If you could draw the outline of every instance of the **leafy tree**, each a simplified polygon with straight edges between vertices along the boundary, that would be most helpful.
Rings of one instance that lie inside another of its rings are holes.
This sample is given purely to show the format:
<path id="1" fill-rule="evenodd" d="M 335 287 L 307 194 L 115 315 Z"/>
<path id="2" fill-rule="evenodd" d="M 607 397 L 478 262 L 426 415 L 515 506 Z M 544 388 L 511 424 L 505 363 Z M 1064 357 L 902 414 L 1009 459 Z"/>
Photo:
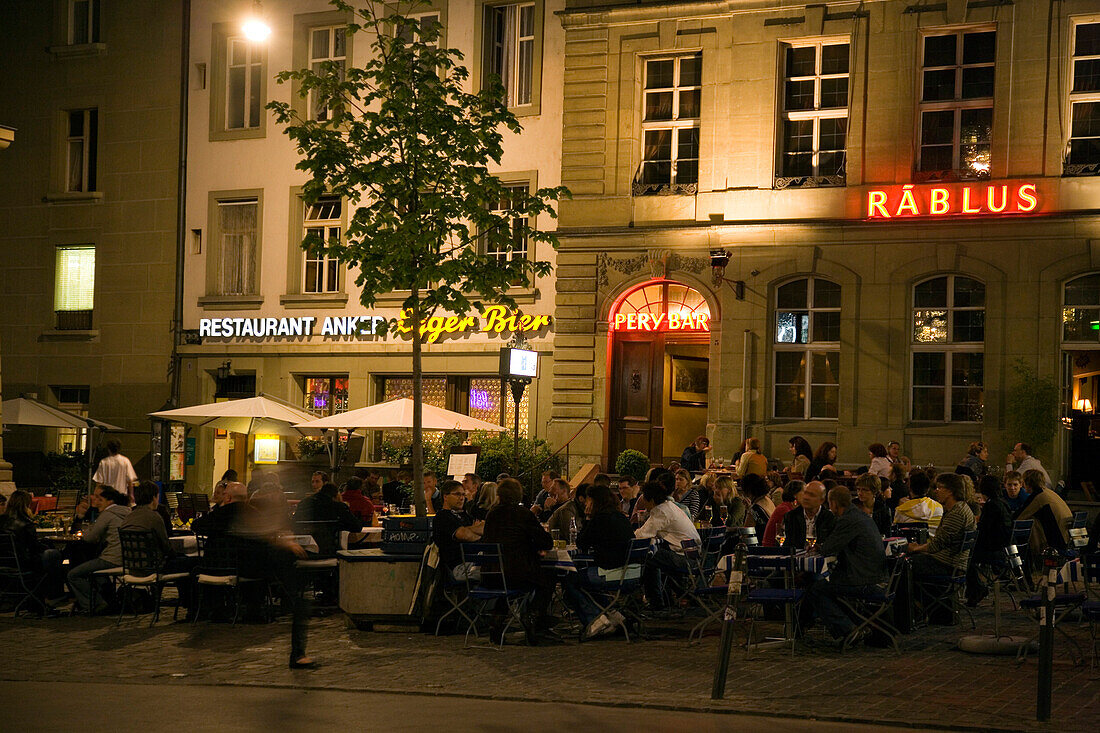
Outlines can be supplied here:
<path id="1" fill-rule="evenodd" d="M 1039 376 L 1023 359 L 1017 359 L 1011 366 L 1017 377 L 1007 391 L 1006 409 L 1007 425 L 1012 441 L 1029 443 L 1037 453 L 1053 440 L 1058 424 L 1058 406 L 1061 398 L 1058 386 L 1052 379 Z"/>
<path id="2" fill-rule="evenodd" d="M 508 110 L 499 78 L 492 77 L 483 91 L 467 92 L 469 74 L 457 49 L 437 47 L 441 26 L 406 17 L 413 8 L 381 3 L 355 7 L 343 0 L 331 0 L 333 6 L 349 14 L 348 34 L 362 33 L 371 43 L 364 65 L 345 69 L 336 62 L 321 63 L 320 68 L 280 72 L 278 82 L 297 81 L 301 95 L 313 99 L 312 107 L 326 109 L 325 119 L 304 119 L 290 103 L 273 102 L 268 105 L 303 157 L 296 166 L 310 175 L 302 190 L 307 202 L 325 195 L 340 195 L 354 209 L 342 242 L 308 235 L 301 245 L 309 254 L 330 256 L 356 269 L 361 304 L 370 307 L 378 295 L 394 291 L 409 292 L 403 304 L 405 323 L 422 325 L 437 309 L 461 315 L 484 302 L 516 306 L 508 294 L 509 287 L 530 285 L 534 277 L 549 273 L 550 263 L 516 255 L 497 257 L 485 252 L 509 252 L 517 242 L 557 244 L 555 236 L 532 225 L 539 214 L 557 216 L 552 203 L 568 192 L 563 188 L 546 188 L 524 193 L 509 188 L 487 168 L 501 161 L 505 132 L 520 133 L 520 124 Z M 423 450 L 421 409 L 422 329 L 411 330 L 414 413 L 412 461 L 417 515 L 424 515 L 422 484 Z M 389 325 L 396 334 L 400 318 Z"/>

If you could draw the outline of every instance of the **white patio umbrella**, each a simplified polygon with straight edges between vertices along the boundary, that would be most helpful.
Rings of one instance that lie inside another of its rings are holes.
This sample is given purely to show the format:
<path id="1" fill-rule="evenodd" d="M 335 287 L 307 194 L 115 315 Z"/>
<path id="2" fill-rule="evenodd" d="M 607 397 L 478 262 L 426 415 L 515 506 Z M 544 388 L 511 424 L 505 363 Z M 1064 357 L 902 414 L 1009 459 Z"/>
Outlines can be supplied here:
<path id="1" fill-rule="evenodd" d="M 394 400 L 298 424 L 298 428 L 347 430 L 366 429 L 372 430 L 391 429 L 411 429 L 413 425 L 413 400 L 409 398 L 400 398 Z M 504 432 L 505 427 L 445 409 L 422 404 L 422 421 L 424 430 L 441 431 L 481 431 Z"/>
<path id="2" fill-rule="evenodd" d="M 319 435 L 320 431 L 294 426 L 315 417 L 304 410 L 262 395 L 256 397 L 225 401 L 149 413 L 153 417 L 200 426 L 216 428 L 244 434 L 261 433 L 270 433 L 292 438 L 307 435 Z"/>

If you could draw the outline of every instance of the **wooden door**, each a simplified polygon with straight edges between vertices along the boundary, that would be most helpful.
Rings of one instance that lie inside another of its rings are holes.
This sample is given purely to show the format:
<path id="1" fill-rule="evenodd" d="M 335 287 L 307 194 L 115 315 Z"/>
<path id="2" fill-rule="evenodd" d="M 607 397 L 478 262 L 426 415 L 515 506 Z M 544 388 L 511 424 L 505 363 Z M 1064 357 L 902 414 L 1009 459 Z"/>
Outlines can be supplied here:
<path id="1" fill-rule="evenodd" d="M 616 337 L 612 350 L 611 425 L 609 444 L 608 469 L 613 471 L 613 463 L 621 451 L 629 448 L 641 451 L 654 462 L 660 461 L 663 440 L 660 425 L 660 396 L 662 392 L 662 361 L 663 347 L 660 339 L 652 336 L 638 337 L 621 335 Z"/>

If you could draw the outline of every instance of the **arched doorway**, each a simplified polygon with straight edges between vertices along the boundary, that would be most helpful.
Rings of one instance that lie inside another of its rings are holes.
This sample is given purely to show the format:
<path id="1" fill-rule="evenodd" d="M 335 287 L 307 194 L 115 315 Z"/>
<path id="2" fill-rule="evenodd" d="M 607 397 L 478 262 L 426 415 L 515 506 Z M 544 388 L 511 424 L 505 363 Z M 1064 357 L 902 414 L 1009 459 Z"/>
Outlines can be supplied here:
<path id="1" fill-rule="evenodd" d="M 705 432 L 707 416 L 709 361 L 710 308 L 702 294 L 687 285 L 669 280 L 653 280 L 639 285 L 620 296 L 609 312 L 609 412 L 608 459 L 612 464 L 622 450 L 630 448 L 644 452 L 654 464 L 678 458 L 684 447 L 697 436 Z"/>

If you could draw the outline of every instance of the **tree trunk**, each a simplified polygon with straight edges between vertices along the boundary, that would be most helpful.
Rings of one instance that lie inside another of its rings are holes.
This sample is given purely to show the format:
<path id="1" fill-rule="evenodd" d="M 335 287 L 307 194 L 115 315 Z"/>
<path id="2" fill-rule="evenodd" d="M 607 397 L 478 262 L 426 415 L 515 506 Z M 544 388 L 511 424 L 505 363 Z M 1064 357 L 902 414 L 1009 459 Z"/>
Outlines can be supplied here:
<path id="1" fill-rule="evenodd" d="M 426 517 L 427 511 L 423 480 L 424 464 L 422 413 L 422 338 L 420 329 L 421 315 L 419 301 L 417 300 L 412 313 L 413 324 L 412 329 L 412 386 L 414 410 L 413 415 L 412 450 L 413 495 L 416 517 Z M 418 292 L 413 289 L 413 297 L 418 299 Z"/>

